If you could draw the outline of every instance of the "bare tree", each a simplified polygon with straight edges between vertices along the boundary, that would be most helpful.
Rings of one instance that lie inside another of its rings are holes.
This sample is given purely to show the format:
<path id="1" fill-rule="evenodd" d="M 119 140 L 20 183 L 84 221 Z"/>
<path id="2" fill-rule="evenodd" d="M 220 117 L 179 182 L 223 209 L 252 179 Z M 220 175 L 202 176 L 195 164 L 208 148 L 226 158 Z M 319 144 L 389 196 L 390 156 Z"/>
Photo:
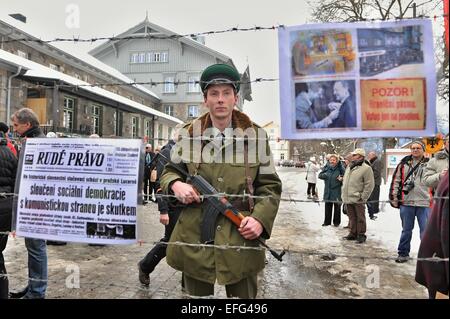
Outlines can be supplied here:
<path id="1" fill-rule="evenodd" d="M 398 19 L 412 17 L 420 9 L 420 15 L 425 15 L 432 11 L 436 6 L 436 0 L 425 0 L 421 1 L 407 0 L 324 0 L 320 1 L 307 1 L 312 10 L 312 19 L 316 22 L 350 22 L 363 21 L 375 19 L 379 20 Z"/>
<path id="2" fill-rule="evenodd" d="M 420 1 L 412 0 L 324 0 L 322 1 L 308 1 L 309 6 L 312 8 L 312 21 L 317 22 L 351 22 L 373 20 L 380 20 L 397 19 L 427 16 L 436 10 L 442 12 L 443 1 L 449 0 L 424 0 Z M 439 38 L 436 42 L 436 58 L 438 67 L 437 74 L 437 94 L 439 98 L 448 101 L 449 99 L 449 55 L 444 43 L 443 38 Z"/>

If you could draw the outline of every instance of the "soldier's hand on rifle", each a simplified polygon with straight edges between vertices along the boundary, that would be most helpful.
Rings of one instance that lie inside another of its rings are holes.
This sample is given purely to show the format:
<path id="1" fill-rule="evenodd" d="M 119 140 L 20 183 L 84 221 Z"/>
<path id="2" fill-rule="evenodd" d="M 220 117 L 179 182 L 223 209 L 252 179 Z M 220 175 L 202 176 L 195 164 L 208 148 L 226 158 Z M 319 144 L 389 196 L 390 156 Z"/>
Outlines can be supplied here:
<path id="1" fill-rule="evenodd" d="M 172 190 L 179 201 L 184 204 L 190 204 L 194 202 L 200 203 L 202 201 L 201 200 L 198 194 L 195 190 L 192 185 L 180 181 L 176 181 L 172 186 Z"/>
<path id="2" fill-rule="evenodd" d="M 263 230 L 263 228 L 259 221 L 258 221 L 252 217 L 248 216 L 243 219 L 242 218 L 241 224 L 238 230 L 243 237 L 248 240 L 252 240 L 258 238 L 261 234 Z"/>
<path id="3" fill-rule="evenodd" d="M 160 215 L 160 223 L 164 225 L 168 225 L 169 223 L 169 216 L 167 212 L 161 212 Z"/>

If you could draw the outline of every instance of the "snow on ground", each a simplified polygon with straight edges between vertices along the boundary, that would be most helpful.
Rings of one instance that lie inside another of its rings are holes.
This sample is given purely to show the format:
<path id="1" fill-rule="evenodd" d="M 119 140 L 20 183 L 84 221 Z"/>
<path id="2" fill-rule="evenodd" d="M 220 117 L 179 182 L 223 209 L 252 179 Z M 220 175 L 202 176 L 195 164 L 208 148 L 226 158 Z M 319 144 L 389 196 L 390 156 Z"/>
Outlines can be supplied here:
<path id="1" fill-rule="evenodd" d="M 366 212 L 367 232 L 367 241 L 370 241 L 380 247 L 392 252 L 393 257 L 397 256 L 397 248 L 402 230 L 399 210 L 394 208 L 387 202 L 382 202 L 380 205 L 380 211 L 376 220 L 370 220 Z M 329 226 L 325 227 L 321 226 L 324 220 L 324 202 L 312 203 L 295 203 L 289 204 L 298 208 L 300 214 L 302 214 L 303 221 L 307 223 L 309 228 L 323 233 L 320 239 L 320 245 L 324 247 L 336 247 L 341 240 L 339 235 L 343 232 L 336 233 L 333 226 Z M 291 169 L 288 172 L 283 169 L 278 172 L 283 181 L 283 197 L 287 198 L 290 196 L 294 199 L 298 199 L 307 200 L 306 194 L 307 184 L 305 178 L 305 172 Z M 420 244 L 420 240 L 418 223 L 416 221 L 411 242 L 411 257 L 416 257 Z M 389 177 L 386 184 L 381 184 L 380 197 L 380 201 L 387 201 L 389 185 L 391 179 Z M 318 180 L 317 186 L 319 194 L 319 198 L 323 200 L 324 181 Z M 348 219 L 346 215 L 341 214 L 341 224 L 338 230 L 347 225 Z M 330 236 L 330 232 L 335 232 L 337 236 Z"/>

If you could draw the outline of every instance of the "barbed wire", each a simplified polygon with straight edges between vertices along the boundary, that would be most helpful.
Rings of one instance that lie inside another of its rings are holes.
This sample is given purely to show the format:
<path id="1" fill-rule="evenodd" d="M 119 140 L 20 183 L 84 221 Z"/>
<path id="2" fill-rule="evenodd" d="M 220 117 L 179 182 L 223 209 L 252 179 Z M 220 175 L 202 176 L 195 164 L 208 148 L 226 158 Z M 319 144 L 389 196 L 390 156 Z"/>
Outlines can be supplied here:
<path id="1" fill-rule="evenodd" d="M 145 34 L 141 34 L 119 37 L 121 36 L 102 37 L 82 38 L 78 37 L 66 38 L 56 38 L 47 40 L 32 38 L 26 38 L 26 37 L 15 39 L 1 40 L 0 44 L 4 43 L 21 42 L 35 42 L 43 44 L 45 43 L 60 42 L 89 43 L 93 43 L 98 41 L 102 41 L 106 40 L 111 41 L 132 40 L 137 39 L 175 39 L 186 38 L 191 39 L 200 36 L 216 34 L 220 34 L 234 32 L 262 31 L 267 30 L 275 30 L 286 27 L 280 24 L 279 25 L 267 26 L 257 26 L 244 28 L 240 27 L 233 27 L 226 29 L 212 31 L 208 31 L 193 33 L 182 34 L 160 35 L 150 34 L 152 33 Z"/>
<path id="2" fill-rule="evenodd" d="M 346 254 L 340 253 L 309 250 L 292 250 L 288 248 L 283 249 L 287 252 L 285 253 L 299 255 L 302 257 L 318 257 L 325 262 L 337 262 L 336 259 L 339 258 L 360 259 L 364 261 L 370 260 L 394 261 L 398 257 L 388 256 L 358 255 L 359 254 Z M 175 242 L 151 242 L 155 245 L 176 246 L 189 247 L 203 249 L 208 249 L 233 250 L 242 251 L 247 250 L 266 251 L 267 249 L 263 247 L 237 246 L 229 245 L 199 244 L 195 244 L 177 241 Z M 434 255 L 431 257 L 408 257 L 408 261 L 419 262 L 449 262 L 449 258 L 444 258 Z M 24 279 L 39 282 L 51 282 L 51 280 L 31 277 L 7 274 L 0 274 L 0 278 L 5 277 L 11 278 L 12 277 Z M 146 243 L 146 242 L 140 240 L 139 244 Z M 275 250 L 281 250 L 281 248 L 275 248 Z"/>
<path id="3" fill-rule="evenodd" d="M 285 193 L 287 197 L 271 195 L 251 195 L 246 193 L 242 194 L 231 194 L 224 192 L 215 194 L 207 194 L 196 196 L 203 200 L 214 197 L 221 198 L 238 198 L 247 199 L 251 198 L 256 199 L 265 199 L 267 198 L 284 202 L 297 203 L 319 203 L 346 204 L 356 204 L 379 203 L 387 203 L 398 202 L 402 204 L 416 204 L 429 203 L 436 200 L 449 199 L 449 196 L 440 197 L 440 196 L 433 197 L 429 199 L 405 200 L 369 200 L 362 202 L 350 203 L 340 200 L 306 199 L 294 198 L 290 195 L 298 193 Z M 156 194 L 155 196 L 156 198 L 165 199 L 165 198 L 178 200 L 181 199 L 193 199 L 195 196 L 178 196 L 170 194 Z M 20 194 L 12 193 L 0 193 L 0 198 L 4 197 L 18 197 Z"/>
<path id="4" fill-rule="evenodd" d="M 174 39 L 187 38 L 194 41 L 193 38 L 210 35 L 219 34 L 240 32 L 276 30 L 286 28 L 285 24 L 277 24 L 279 25 L 265 26 L 241 27 L 231 27 L 226 29 L 205 31 L 196 33 L 174 34 L 166 35 L 146 33 L 148 34 L 139 34 L 127 36 L 111 36 L 84 38 L 74 36 L 71 38 L 57 38 L 45 40 L 38 38 L 25 37 L 14 39 L 0 40 L 0 45 L 2 44 L 18 42 L 34 42 L 42 44 L 46 44 L 56 42 L 90 43 L 94 43 L 98 41 L 119 41 L 123 40 L 146 39 L 150 40 L 155 39 Z M 435 20 L 444 18 L 448 16 L 446 13 L 441 15 L 420 15 L 416 17 L 397 17 L 384 20 L 374 19 L 367 19 L 357 22 L 379 22 L 408 20 L 419 19 L 431 19 Z M 333 24 L 339 24 L 344 22 L 333 22 Z"/>
<path id="5" fill-rule="evenodd" d="M 168 84 L 176 86 L 181 85 L 199 85 L 206 82 L 197 80 L 195 81 L 175 81 L 171 82 L 163 81 L 136 81 L 123 83 L 123 82 L 100 83 L 100 82 L 93 83 L 79 84 L 38 84 L 15 86 L 10 87 L 2 86 L 1 85 L 0 89 L 4 90 L 13 89 L 35 89 L 56 88 L 54 87 L 63 88 L 72 88 L 76 89 L 86 87 L 101 87 L 99 88 L 108 87 L 125 86 L 148 85 L 152 86 L 164 85 L 168 85 Z M 241 84 L 239 85 L 245 84 L 280 81 L 278 78 L 255 78 L 257 79 L 246 81 L 231 81 L 227 83 Z M 67 76 L 69 74 L 63 73 Z M 201 93 L 200 91 L 196 93 Z"/>

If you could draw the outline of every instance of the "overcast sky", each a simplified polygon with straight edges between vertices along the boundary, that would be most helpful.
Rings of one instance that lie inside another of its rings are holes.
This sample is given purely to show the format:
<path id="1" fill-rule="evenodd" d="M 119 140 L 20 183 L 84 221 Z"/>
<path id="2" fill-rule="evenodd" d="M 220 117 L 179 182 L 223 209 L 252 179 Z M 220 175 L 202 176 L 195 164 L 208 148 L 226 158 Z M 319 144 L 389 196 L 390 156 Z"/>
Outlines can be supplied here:
<path id="1" fill-rule="evenodd" d="M 45 39 L 78 36 L 86 38 L 117 35 L 144 20 L 147 11 L 151 22 L 180 34 L 201 32 L 239 27 L 270 26 L 279 24 L 294 25 L 305 23 L 309 15 L 309 8 L 305 0 L 280 0 L 276 1 L 244 0 L 211 1 L 201 0 L 190 1 L 180 0 L 165 1 L 143 0 L 124 1 L 110 0 L 80 0 L 76 1 L 62 0 L 45 0 L 35 1 L 16 0 L 12 1 L 1 1 L 0 12 L 4 14 L 21 13 L 27 17 L 28 23 L 35 28 L 35 33 Z M 239 71 L 243 72 L 249 63 L 251 78 L 278 78 L 278 42 L 277 31 L 265 31 L 237 32 L 205 36 L 206 45 L 232 58 Z M 273 120 L 279 123 L 279 105 L 278 82 L 252 83 L 253 101 L 244 105 L 245 110 L 256 123 L 263 124 Z M 80 13 L 79 28 L 71 28 L 65 24 L 69 14 L 65 12 L 72 9 L 71 4 L 78 6 Z M 67 44 L 63 47 L 73 50 L 87 51 L 100 43 L 93 44 Z"/>
<path id="2" fill-rule="evenodd" d="M 28 23 L 35 29 L 34 34 L 39 35 L 44 39 L 78 36 L 82 38 L 107 37 L 120 34 L 144 20 L 147 10 L 151 22 L 180 34 L 204 32 L 239 27 L 269 26 L 283 24 L 287 26 L 297 25 L 309 22 L 310 10 L 306 0 L 281 0 L 273 1 L 251 0 L 235 0 L 217 1 L 197 0 L 193 1 L 179 0 L 166 1 L 142 0 L 123 1 L 113 0 L 41 0 L 37 1 L 21 0 L 2 0 L 0 6 L 0 14 L 21 13 L 27 17 Z M 207 46 L 232 58 L 239 71 L 243 73 L 248 63 L 250 67 L 251 79 L 262 78 L 279 78 L 278 55 L 278 41 L 277 30 L 263 31 L 238 32 L 210 35 L 205 36 Z M 271 121 L 280 122 L 279 98 L 279 82 L 252 83 L 253 102 L 245 102 L 244 109 L 257 124 L 264 124 Z M 64 49 L 86 52 L 102 42 L 96 42 L 92 44 L 63 44 Z M 74 6 L 79 9 L 79 28 L 67 24 L 69 13 L 73 11 Z M 448 107 L 442 102 L 438 102 L 438 111 L 448 113 Z M 436 32 L 437 22 L 432 24 Z"/>

